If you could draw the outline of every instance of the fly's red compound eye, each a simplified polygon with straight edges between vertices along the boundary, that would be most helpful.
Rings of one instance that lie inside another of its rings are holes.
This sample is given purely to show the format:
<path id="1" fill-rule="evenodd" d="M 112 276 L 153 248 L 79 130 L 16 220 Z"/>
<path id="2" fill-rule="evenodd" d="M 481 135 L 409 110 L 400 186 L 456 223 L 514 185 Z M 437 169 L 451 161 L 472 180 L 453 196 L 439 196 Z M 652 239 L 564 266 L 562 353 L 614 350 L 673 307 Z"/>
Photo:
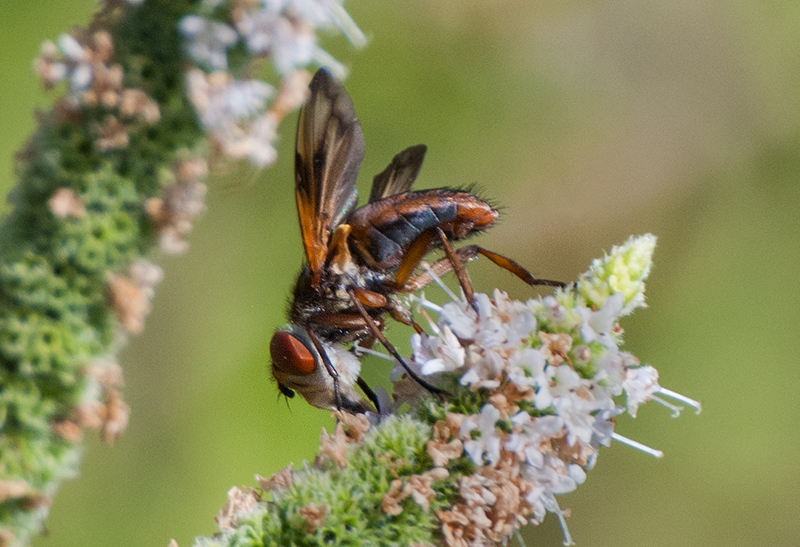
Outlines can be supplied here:
<path id="1" fill-rule="evenodd" d="M 314 372 L 316 365 L 316 361 L 310 350 L 295 336 L 289 332 L 285 331 L 278 331 L 273 336 L 270 345 L 270 349 L 273 367 L 287 374 L 297 375 L 301 375 L 305 376 Z"/>

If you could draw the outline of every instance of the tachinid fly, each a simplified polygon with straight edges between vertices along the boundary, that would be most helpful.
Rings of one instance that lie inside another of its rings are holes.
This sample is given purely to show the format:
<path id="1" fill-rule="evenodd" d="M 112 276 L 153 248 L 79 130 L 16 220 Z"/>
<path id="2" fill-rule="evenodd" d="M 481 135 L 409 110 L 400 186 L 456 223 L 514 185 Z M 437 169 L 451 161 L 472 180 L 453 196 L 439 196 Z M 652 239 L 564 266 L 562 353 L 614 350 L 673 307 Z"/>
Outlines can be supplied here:
<path id="1" fill-rule="evenodd" d="M 421 332 L 406 309 L 397 302 L 396 295 L 415 291 L 433 281 L 432 271 L 438 276 L 454 269 L 467 298 L 471 300 L 472 291 L 462 265 L 480 254 L 532 284 L 561 285 L 556 282 L 537 279 L 512 260 L 472 244 L 456 250 L 449 244 L 492 227 L 499 214 L 493 207 L 469 192 L 449 189 L 411 190 L 427 150 L 424 145 L 413 146 L 396 155 L 387 168 L 374 178 L 368 203 L 357 208 L 356 178 L 364 153 L 364 137 L 348 92 L 324 69 L 320 69 L 310 83 L 310 96 L 300 113 L 296 141 L 295 176 L 296 202 L 306 260 L 295 284 L 289 315 L 291 324 L 273 334 L 270 346 L 273 374 L 282 393 L 291 398 L 296 390 L 314 407 L 358 413 L 370 410 L 369 404 L 355 390 L 357 384 L 377 407 L 377 398 L 357 374 L 359 367 L 355 356 L 348 352 L 334 351 L 333 345 L 357 341 L 366 346 L 379 340 L 415 380 L 432 392 L 441 392 L 417 376 L 383 334 L 386 315 Z M 432 250 L 444 249 L 446 256 L 433 264 L 430 271 L 416 272 L 421 260 Z"/>

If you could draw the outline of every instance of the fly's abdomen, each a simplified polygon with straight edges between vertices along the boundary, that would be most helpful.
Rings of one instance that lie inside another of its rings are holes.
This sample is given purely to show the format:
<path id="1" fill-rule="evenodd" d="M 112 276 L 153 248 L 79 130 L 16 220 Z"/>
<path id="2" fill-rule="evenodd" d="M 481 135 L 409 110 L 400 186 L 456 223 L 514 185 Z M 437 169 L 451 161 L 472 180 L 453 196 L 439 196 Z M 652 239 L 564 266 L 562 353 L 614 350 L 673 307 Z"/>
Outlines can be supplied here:
<path id="1" fill-rule="evenodd" d="M 350 237 L 358 253 L 378 267 L 387 268 L 398 264 L 405 252 L 421 236 L 440 226 L 450 240 L 457 240 L 490 227 L 497 218 L 497 211 L 475 196 L 467 192 L 439 189 L 409 192 L 389 197 L 366 205 L 353 212 L 347 220 L 352 229 Z M 437 246 L 435 237 L 431 246 Z"/>

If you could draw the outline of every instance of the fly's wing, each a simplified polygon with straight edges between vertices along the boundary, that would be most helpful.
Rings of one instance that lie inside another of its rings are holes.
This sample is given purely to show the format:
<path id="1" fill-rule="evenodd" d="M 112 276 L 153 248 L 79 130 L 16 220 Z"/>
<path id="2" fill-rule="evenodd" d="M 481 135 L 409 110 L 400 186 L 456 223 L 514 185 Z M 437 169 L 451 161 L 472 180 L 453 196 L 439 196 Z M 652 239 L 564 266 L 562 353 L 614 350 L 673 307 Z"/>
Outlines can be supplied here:
<path id="1" fill-rule="evenodd" d="M 355 206 L 357 200 L 355 181 L 364 153 L 363 134 L 351 99 L 343 86 L 324 69 L 320 69 L 310 83 L 310 96 L 300 113 L 296 140 L 295 181 L 296 201 L 303 243 L 314 286 L 318 285 L 327 252 L 330 234 Z"/>
<path id="2" fill-rule="evenodd" d="M 396 155 L 386 169 L 374 177 L 369 202 L 371 203 L 393 195 L 409 191 L 419 172 L 427 150 L 426 145 L 417 145 L 408 148 Z"/>

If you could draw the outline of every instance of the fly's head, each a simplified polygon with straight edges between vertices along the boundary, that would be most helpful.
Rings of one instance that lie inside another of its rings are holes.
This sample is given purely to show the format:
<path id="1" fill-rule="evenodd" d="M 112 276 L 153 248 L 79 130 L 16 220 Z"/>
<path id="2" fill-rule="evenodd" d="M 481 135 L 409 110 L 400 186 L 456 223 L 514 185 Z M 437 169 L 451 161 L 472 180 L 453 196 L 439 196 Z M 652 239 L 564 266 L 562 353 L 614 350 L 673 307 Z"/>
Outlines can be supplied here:
<path id="1" fill-rule="evenodd" d="M 360 371 L 360 363 L 354 355 L 340 346 L 317 339 L 303 326 L 293 324 L 275 332 L 270 343 L 270 350 L 272 362 L 272 373 L 282 394 L 288 398 L 293 398 L 296 391 L 310 404 L 318 408 L 330 410 L 342 410 L 354 413 L 362 413 L 373 410 L 354 388 Z"/>

